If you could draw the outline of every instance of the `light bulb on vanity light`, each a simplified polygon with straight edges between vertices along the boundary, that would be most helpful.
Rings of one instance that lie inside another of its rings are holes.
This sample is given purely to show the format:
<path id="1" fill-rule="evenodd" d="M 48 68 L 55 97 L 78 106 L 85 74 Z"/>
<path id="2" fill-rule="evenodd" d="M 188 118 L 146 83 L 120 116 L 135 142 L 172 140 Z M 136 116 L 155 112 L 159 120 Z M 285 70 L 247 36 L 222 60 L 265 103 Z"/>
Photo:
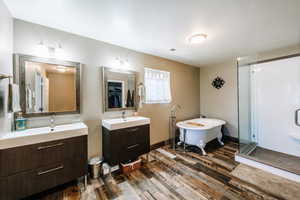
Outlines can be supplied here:
<path id="1" fill-rule="evenodd" d="M 112 67 L 118 69 L 126 69 L 130 68 L 130 64 L 127 59 L 125 60 L 119 59 L 121 58 L 116 57 L 112 63 L 113 63 Z"/>
<path id="2" fill-rule="evenodd" d="M 61 43 L 60 45 L 59 43 L 57 48 L 55 48 L 55 57 L 60 58 L 64 58 L 64 54 L 65 56 L 64 52 L 65 53 L 63 48 L 62 47 Z"/>
<path id="3" fill-rule="evenodd" d="M 124 62 L 124 66 L 127 68 L 131 67 L 130 66 L 129 62 L 127 61 L 129 60 L 125 60 Z"/>
<path id="4" fill-rule="evenodd" d="M 113 67 L 118 68 L 119 68 L 123 65 L 122 64 L 121 60 L 117 57 L 116 57 L 113 63 Z"/>
<path id="5" fill-rule="evenodd" d="M 45 46 L 43 41 L 41 41 L 37 44 L 36 49 L 36 55 L 40 56 L 41 57 L 47 57 L 48 55 L 48 48 Z"/>

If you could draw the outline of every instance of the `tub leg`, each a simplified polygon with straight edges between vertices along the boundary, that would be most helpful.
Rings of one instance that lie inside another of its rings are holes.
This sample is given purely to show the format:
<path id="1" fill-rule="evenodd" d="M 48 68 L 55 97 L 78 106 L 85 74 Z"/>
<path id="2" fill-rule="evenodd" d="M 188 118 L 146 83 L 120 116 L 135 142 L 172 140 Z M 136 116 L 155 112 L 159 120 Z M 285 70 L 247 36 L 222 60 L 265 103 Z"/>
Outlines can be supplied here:
<path id="1" fill-rule="evenodd" d="M 221 140 L 222 138 L 222 134 L 220 134 L 217 138 L 217 139 L 220 144 L 220 145 L 224 146 L 224 144 Z"/>
<path id="2" fill-rule="evenodd" d="M 200 141 L 199 145 L 198 146 L 201 150 L 202 151 L 202 155 L 206 156 L 207 154 L 205 150 L 204 149 L 206 145 L 203 141 Z"/>
<path id="3" fill-rule="evenodd" d="M 181 141 L 176 144 L 179 146 L 183 143 Z"/>
<path id="4" fill-rule="evenodd" d="M 201 150 L 203 155 L 206 156 L 207 154 L 205 150 L 203 149 L 205 148 L 200 147 Z"/>

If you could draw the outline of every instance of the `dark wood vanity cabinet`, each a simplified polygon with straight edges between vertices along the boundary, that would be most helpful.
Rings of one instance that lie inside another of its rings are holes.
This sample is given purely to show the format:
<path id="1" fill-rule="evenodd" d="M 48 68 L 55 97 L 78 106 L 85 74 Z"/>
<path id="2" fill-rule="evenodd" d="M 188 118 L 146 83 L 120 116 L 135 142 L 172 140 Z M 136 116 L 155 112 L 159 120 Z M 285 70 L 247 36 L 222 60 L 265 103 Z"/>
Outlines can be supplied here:
<path id="1" fill-rule="evenodd" d="M 2 200 L 18 199 L 32 195 L 76 179 L 87 174 L 87 136 L 86 135 L 66 139 L 18 147 L 0 150 L 0 199 Z"/>
<path id="2" fill-rule="evenodd" d="M 102 126 L 102 132 L 103 136 L 102 143 L 104 160 L 111 166 L 112 166 L 135 159 L 139 156 L 148 153 L 150 150 L 150 129 L 149 125 L 143 125 L 139 126 L 121 129 L 115 130 L 109 130 Z"/>

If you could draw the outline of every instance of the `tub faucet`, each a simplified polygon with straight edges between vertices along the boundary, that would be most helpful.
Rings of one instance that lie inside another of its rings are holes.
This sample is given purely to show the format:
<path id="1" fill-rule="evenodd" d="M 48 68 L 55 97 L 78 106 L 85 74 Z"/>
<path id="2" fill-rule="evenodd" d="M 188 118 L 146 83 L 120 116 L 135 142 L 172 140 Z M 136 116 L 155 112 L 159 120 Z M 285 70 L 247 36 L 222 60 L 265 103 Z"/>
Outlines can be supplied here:
<path id="1" fill-rule="evenodd" d="M 53 115 L 55 114 L 51 115 L 50 120 L 50 127 L 51 131 L 54 131 L 55 125 L 55 115 Z"/>
<path id="2" fill-rule="evenodd" d="M 171 117 L 176 117 L 176 115 L 177 111 L 181 109 L 181 106 L 177 104 L 176 104 L 172 106 L 171 109 Z"/>

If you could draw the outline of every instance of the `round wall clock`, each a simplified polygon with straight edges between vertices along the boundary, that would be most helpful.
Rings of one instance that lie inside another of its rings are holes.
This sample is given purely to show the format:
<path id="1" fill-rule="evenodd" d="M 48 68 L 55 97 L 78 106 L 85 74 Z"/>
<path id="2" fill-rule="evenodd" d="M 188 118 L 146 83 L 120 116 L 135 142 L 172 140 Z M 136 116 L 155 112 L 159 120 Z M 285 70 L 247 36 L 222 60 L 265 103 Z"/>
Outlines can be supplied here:
<path id="1" fill-rule="evenodd" d="M 220 77 L 216 77 L 212 82 L 212 86 L 217 89 L 218 89 L 222 88 L 225 83 L 225 81 Z"/>

